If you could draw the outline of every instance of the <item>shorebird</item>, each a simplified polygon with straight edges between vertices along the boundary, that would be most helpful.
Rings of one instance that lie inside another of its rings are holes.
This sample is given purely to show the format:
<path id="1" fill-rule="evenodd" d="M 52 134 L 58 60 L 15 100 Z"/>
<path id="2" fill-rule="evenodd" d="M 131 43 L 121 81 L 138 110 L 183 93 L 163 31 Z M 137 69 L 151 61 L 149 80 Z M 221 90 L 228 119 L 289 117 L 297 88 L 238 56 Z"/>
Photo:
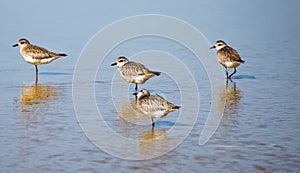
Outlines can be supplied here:
<path id="1" fill-rule="evenodd" d="M 141 112 L 150 117 L 152 121 L 152 127 L 156 126 L 155 125 L 154 119 L 159 119 L 164 117 L 169 113 L 174 111 L 180 109 L 180 106 L 176 106 L 173 104 L 164 99 L 163 97 L 157 94 L 151 95 L 150 94 L 146 89 L 143 89 L 138 92 L 133 94 L 137 96 L 137 102 L 136 100 L 137 106 Z"/>
<path id="2" fill-rule="evenodd" d="M 227 80 L 228 79 L 230 79 L 236 72 L 236 67 L 237 67 L 242 63 L 244 63 L 244 60 L 242 60 L 237 51 L 229 46 L 223 41 L 221 40 L 217 40 L 214 46 L 210 47 L 210 49 L 216 48 L 217 50 L 217 57 L 220 64 L 225 67 Z M 228 76 L 228 73 L 227 68 L 234 68 L 234 69 L 233 73 Z"/>
<path id="3" fill-rule="evenodd" d="M 143 64 L 131 61 L 129 61 L 126 57 L 122 56 L 117 58 L 116 62 L 111 64 L 111 66 L 113 66 L 117 65 L 118 67 L 119 72 L 122 78 L 126 81 L 137 85 L 135 87 L 136 92 L 138 89 L 138 84 L 143 84 L 150 78 L 154 76 L 159 76 L 160 74 L 160 72 L 158 72 L 152 71 L 145 67 Z"/>
<path id="4" fill-rule="evenodd" d="M 47 64 L 60 57 L 63 57 L 68 55 L 60 53 L 55 53 L 47 50 L 47 49 L 34 45 L 30 44 L 30 42 L 26 39 L 23 38 L 19 40 L 18 43 L 13 45 L 13 47 L 15 47 L 19 46 L 20 48 L 20 53 L 27 62 L 35 66 L 36 72 L 36 81 L 38 78 L 38 68 L 37 66 L 41 64 Z"/>

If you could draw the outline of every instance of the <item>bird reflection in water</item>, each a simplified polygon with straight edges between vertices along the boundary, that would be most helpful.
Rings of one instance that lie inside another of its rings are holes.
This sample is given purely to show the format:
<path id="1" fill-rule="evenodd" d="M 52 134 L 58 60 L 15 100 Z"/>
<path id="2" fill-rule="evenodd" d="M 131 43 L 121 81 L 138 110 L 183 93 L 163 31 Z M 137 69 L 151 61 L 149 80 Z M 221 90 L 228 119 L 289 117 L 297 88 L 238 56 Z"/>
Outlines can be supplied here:
<path id="1" fill-rule="evenodd" d="M 21 93 L 19 102 L 21 106 L 21 113 L 27 114 L 28 113 L 33 113 L 38 109 L 45 108 L 49 107 L 49 102 L 53 102 L 53 101 L 57 100 L 58 92 L 57 94 L 57 89 L 50 85 L 42 84 L 34 83 L 36 84 L 33 84 L 22 86 L 22 91 Z"/>
<path id="2" fill-rule="evenodd" d="M 122 103 L 118 112 L 118 118 L 120 118 L 126 121 L 127 122 L 134 124 L 141 125 L 145 125 L 149 124 L 149 118 L 140 111 L 137 106 L 136 101 L 126 101 Z"/>
<path id="3" fill-rule="evenodd" d="M 240 101 L 241 97 L 241 93 L 239 89 L 237 88 L 236 83 L 231 81 L 229 84 L 227 80 L 225 87 L 220 90 L 219 97 L 219 101 L 224 102 L 225 104 L 224 116 L 225 115 L 234 115 L 238 114 L 238 105 Z"/>
<path id="4" fill-rule="evenodd" d="M 167 134 L 166 129 L 156 130 L 152 129 L 148 131 L 141 132 L 139 136 L 139 147 L 140 157 L 143 158 L 153 158 L 161 155 L 168 152 L 170 150 L 172 142 L 171 143 L 171 138 L 167 136 Z"/>
<path id="5" fill-rule="evenodd" d="M 46 133 L 41 133 L 41 131 L 45 131 L 49 132 L 49 127 L 53 127 L 53 119 L 49 118 L 45 118 L 51 113 L 55 113 L 53 108 L 55 107 L 59 96 L 60 96 L 58 88 L 47 84 L 40 84 L 37 83 L 33 84 L 22 86 L 22 91 L 19 98 L 20 112 L 21 116 L 19 118 L 19 123 L 22 130 L 20 134 L 20 141 L 22 145 L 19 153 L 21 157 L 34 154 L 35 152 L 34 147 L 41 145 L 45 142 L 44 139 L 48 137 Z"/>
<path id="6" fill-rule="evenodd" d="M 121 104 L 118 110 L 118 117 L 123 121 L 119 121 L 120 124 L 118 125 L 119 129 L 123 136 L 130 137 L 134 139 L 139 141 L 139 149 L 138 147 L 140 159 L 149 159 L 160 156 L 164 153 L 168 152 L 172 146 L 171 138 L 167 136 L 167 129 L 159 129 L 161 128 L 155 129 L 148 126 L 152 123 L 149 121 L 149 117 L 140 112 L 136 104 L 136 101 L 126 101 Z"/>

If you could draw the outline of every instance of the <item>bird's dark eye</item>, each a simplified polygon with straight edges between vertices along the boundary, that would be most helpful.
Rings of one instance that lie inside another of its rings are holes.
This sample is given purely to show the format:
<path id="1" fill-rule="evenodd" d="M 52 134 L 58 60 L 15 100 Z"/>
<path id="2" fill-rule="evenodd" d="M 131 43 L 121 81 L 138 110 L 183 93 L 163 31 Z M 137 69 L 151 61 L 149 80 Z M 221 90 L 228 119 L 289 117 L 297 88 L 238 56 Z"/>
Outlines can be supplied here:
<path id="1" fill-rule="evenodd" d="M 123 62 L 125 60 L 119 60 L 119 62 Z"/>

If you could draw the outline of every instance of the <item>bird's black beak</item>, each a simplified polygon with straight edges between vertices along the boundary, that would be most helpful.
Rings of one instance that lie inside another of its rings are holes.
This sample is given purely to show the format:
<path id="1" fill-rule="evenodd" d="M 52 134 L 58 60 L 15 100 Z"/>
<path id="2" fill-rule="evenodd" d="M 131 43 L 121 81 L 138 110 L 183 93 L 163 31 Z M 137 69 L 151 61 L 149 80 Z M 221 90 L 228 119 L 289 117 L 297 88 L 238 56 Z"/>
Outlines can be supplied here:
<path id="1" fill-rule="evenodd" d="M 136 96 L 138 93 L 136 92 L 132 94 Z"/>
<path id="2" fill-rule="evenodd" d="M 11 47 L 17 47 L 18 45 L 19 44 L 15 44 Z"/>
<path id="3" fill-rule="evenodd" d="M 211 47 L 209 48 L 212 49 L 216 48 L 217 47 L 213 46 Z"/>
<path id="4" fill-rule="evenodd" d="M 117 65 L 116 61 L 115 63 L 112 63 L 111 66 L 113 66 Z"/>

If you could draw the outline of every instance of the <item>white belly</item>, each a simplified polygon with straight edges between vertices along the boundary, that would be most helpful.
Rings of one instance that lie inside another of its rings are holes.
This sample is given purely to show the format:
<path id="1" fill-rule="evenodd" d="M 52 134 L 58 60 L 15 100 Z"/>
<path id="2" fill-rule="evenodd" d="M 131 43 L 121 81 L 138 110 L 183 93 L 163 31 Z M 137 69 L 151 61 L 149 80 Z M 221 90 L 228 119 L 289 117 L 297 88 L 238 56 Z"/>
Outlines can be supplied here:
<path id="1" fill-rule="evenodd" d="M 225 62 L 224 65 L 225 63 L 226 67 L 230 67 L 229 68 L 233 66 L 233 62 Z"/>
<path id="2" fill-rule="evenodd" d="M 34 59 L 30 56 L 28 56 L 24 55 L 23 57 L 25 61 L 31 64 L 35 64 L 36 60 Z"/>
<path id="3" fill-rule="evenodd" d="M 145 75 L 140 75 L 136 77 L 135 78 L 134 80 L 136 81 L 134 82 L 139 84 L 140 83 L 144 83 L 145 79 Z"/>
<path id="4" fill-rule="evenodd" d="M 163 117 L 169 113 L 173 111 L 161 110 L 157 110 L 155 111 L 147 112 L 143 111 L 144 113 L 145 114 L 150 117 L 152 118 L 161 119 L 159 118 Z"/>
<path id="5" fill-rule="evenodd" d="M 235 62 L 237 61 L 233 62 L 227 62 L 229 61 L 225 62 L 224 61 L 224 65 L 228 68 L 234 68 L 240 65 L 242 63 L 240 62 Z"/>
<path id="6" fill-rule="evenodd" d="M 23 57 L 25 61 L 31 64 L 36 65 L 43 64 L 47 64 L 54 60 L 56 58 L 52 57 L 43 59 L 33 59 L 31 56 L 25 55 Z"/>

